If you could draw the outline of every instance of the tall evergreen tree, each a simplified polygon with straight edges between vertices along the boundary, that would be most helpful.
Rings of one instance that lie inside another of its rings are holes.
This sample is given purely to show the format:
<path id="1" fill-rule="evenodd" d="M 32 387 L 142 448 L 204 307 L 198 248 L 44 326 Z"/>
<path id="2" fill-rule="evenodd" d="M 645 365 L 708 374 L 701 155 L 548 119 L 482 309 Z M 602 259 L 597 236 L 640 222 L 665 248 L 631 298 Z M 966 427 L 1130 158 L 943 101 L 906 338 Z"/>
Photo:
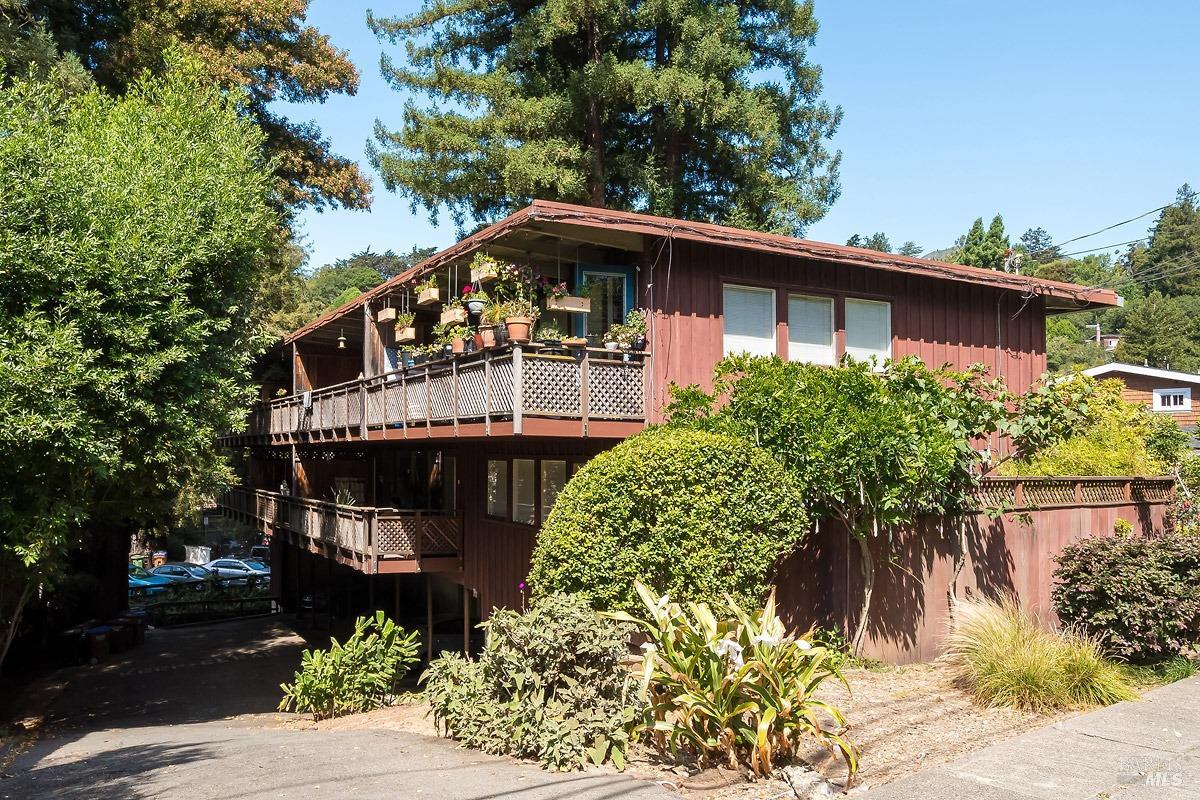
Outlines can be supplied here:
<path id="1" fill-rule="evenodd" d="M 886 253 L 892 252 L 892 248 L 889 238 L 882 232 L 877 232 L 870 235 L 856 234 L 850 237 L 847 242 L 848 246 L 858 247 L 875 250 Z"/>
<path id="2" fill-rule="evenodd" d="M 983 226 L 983 218 L 977 218 L 966 235 L 959 240 L 953 260 L 955 263 L 991 269 L 1003 269 L 1006 255 L 1010 246 L 1001 215 L 996 214 L 986 231 Z"/>
<path id="3" fill-rule="evenodd" d="M 897 251 L 898 254 L 911 257 L 918 257 L 922 254 L 923 248 L 918 244 L 912 240 L 908 240 L 903 243 Z"/>
<path id="4" fill-rule="evenodd" d="M 371 156 L 388 188 L 402 193 L 436 219 L 440 208 L 448 208 L 456 223 L 492 220 L 535 198 L 564 200 L 796 234 L 824 215 L 839 194 L 839 156 L 826 146 L 841 120 L 841 110 L 821 101 L 821 70 L 806 57 L 818 29 L 811 1 L 740 2 L 588 0 L 584 2 L 509 0 L 430 0 L 421 12 L 402 18 L 368 17 L 371 28 L 383 39 L 408 46 L 406 64 L 383 57 L 384 74 L 397 90 L 425 95 L 428 102 L 409 101 L 397 131 L 378 121 Z"/>
<path id="5" fill-rule="evenodd" d="M 1122 338 L 1116 352 L 1117 361 L 1192 372 L 1200 368 L 1200 346 L 1195 335 L 1194 325 L 1175 298 L 1166 297 L 1155 290 L 1128 312 Z"/>
<path id="6" fill-rule="evenodd" d="M 1135 278 L 1141 275 L 1147 276 L 1145 283 L 1169 296 L 1185 294 L 1200 294 L 1200 207 L 1197 193 L 1186 183 L 1178 189 L 1175 203 L 1164 209 L 1150 230 L 1149 240 L 1145 245 L 1132 248 L 1126 259 Z"/>
<path id="7" fill-rule="evenodd" d="M 1027 260 L 1037 264 L 1048 263 L 1061 257 L 1061 249 L 1053 244 L 1053 239 L 1044 228 L 1029 228 L 1020 238 L 1020 242 Z"/>

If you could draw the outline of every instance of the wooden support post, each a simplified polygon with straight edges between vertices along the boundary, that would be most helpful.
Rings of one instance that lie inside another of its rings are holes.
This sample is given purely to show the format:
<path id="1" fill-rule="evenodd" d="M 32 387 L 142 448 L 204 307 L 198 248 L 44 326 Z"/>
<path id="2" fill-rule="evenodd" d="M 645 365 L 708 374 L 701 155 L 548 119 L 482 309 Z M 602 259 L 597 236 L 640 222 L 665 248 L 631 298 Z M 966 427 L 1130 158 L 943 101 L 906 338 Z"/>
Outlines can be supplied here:
<path id="1" fill-rule="evenodd" d="M 328 624 L 328 630 L 332 633 L 333 627 L 333 608 L 332 604 L 333 586 L 333 559 L 326 554 L 324 558 L 327 566 L 326 573 L 327 620 Z"/>
<path id="2" fill-rule="evenodd" d="M 316 558 L 306 545 L 305 549 L 306 555 L 309 562 L 309 571 L 310 583 L 309 590 L 311 602 L 311 624 L 314 629 L 317 627 L 317 602 L 316 579 Z"/>
<path id="3" fill-rule="evenodd" d="M 453 431 L 456 438 L 459 434 L 459 386 L 458 363 L 458 358 L 452 358 L 451 364 L 452 388 L 452 399 Z"/>
<path id="4" fill-rule="evenodd" d="M 589 413 L 590 398 L 589 397 L 589 354 L 585 348 L 580 364 L 580 391 L 582 428 L 581 435 L 587 437 L 588 433 Z"/>
<path id="5" fill-rule="evenodd" d="M 401 601 L 400 584 L 401 577 L 398 573 L 393 576 L 393 619 L 395 620 L 399 619 L 400 613 L 400 599 Z"/>
<path id="6" fill-rule="evenodd" d="M 463 656 L 469 656 L 470 628 L 470 591 L 465 584 L 462 586 L 463 606 Z"/>
<path id="7" fill-rule="evenodd" d="M 433 657 L 433 602 L 432 575 L 426 572 L 425 577 L 426 601 L 426 639 L 427 661 L 432 661 Z"/>
<path id="8" fill-rule="evenodd" d="M 522 347 L 518 344 L 514 344 L 512 348 L 513 382 L 513 407 L 512 412 L 513 434 L 520 435 L 523 431 L 523 390 L 522 367 Z"/>
<path id="9" fill-rule="evenodd" d="M 485 350 L 483 354 L 484 369 L 484 384 L 485 404 L 484 413 L 485 435 L 491 436 L 491 384 L 492 378 L 491 355 L 490 350 Z"/>
<path id="10" fill-rule="evenodd" d="M 376 575 L 371 571 L 367 576 L 368 602 L 368 614 L 372 615 L 376 612 L 375 593 L 375 581 Z"/>

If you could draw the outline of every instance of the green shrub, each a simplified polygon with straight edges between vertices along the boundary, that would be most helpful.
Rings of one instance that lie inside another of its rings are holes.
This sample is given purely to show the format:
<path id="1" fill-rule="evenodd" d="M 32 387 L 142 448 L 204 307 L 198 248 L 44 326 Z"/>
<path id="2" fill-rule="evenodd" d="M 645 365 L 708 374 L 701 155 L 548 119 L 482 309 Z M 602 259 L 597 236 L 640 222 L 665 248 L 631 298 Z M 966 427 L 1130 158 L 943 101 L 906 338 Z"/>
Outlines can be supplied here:
<path id="1" fill-rule="evenodd" d="M 809 526 L 795 481 L 771 455 L 738 438 L 703 432 L 657 427 L 631 438 L 590 460 L 566 485 L 538 537 L 530 577 L 534 598 L 560 592 L 578 593 L 599 609 L 634 609 L 638 603 L 632 588 L 636 580 L 652 581 L 683 600 L 718 602 L 726 593 L 744 602 L 758 603 L 768 590 L 768 573 L 778 558 L 792 550 Z"/>
<path id="2" fill-rule="evenodd" d="M 1093 537 L 1066 546 L 1057 558 L 1053 596 L 1056 611 L 1062 621 L 1100 639 L 1108 653 L 1138 663 L 1159 661 L 1177 655 L 1200 640 L 1200 537 L 1194 535 L 1170 534 L 1154 538 L 1127 537 Z"/>
<path id="3" fill-rule="evenodd" d="M 1045 629 L 1036 618 L 1013 601 L 966 600 L 956 605 L 955 624 L 947 638 L 948 655 L 960 681 L 979 702 L 990 707 L 1010 707 L 1042 712 L 1068 708 L 1107 705 L 1136 697 L 1122 670 L 1104 658 L 1098 640 L 1081 633 L 1070 631 L 1056 633 Z"/>
<path id="4" fill-rule="evenodd" d="M 705 604 L 691 604 L 687 612 L 678 604 L 657 595 L 640 582 L 635 587 L 649 615 L 644 619 L 622 611 L 611 614 L 614 618 L 639 624 L 648 634 L 642 674 L 643 693 L 649 701 L 649 724 L 659 742 L 675 752 L 683 746 L 705 759 L 720 760 L 734 770 L 742 761 L 758 775 L 770 775 L 776 762 L 794 753 L 805 740 L 814 740 L 843 756 L 852 775 L 857 767 L 854 749 L 843 736 L 846 726 L 841 711 L 812 697 L 823 681 L 830 677 L 842 680 L 826 649 L 789 634 L 776 614 L 773 592 L 762 609 L 748 614 L 730 599 L 733 617 L 719 620 Z M 826 728 L 825 717 L 831 718 L 838 729 Z"/>
<path id="5" fill-rule="evenodd" d="M 295 675 L 294 683 L 281 685 L 284 695 L 279 707 L 281 711 L 312 712 L 317 720 L 370 710 L 385 705 L 396 695 L 397 684 L 418 660 L 419 645 L 416 632 L 407 633 L 380 611 L 373 617 L 361 617 L 356 620 L 354 632 L 344 645 L 331 638 L 329 650 L 306 649 L 302 654 L 302 667 Z"/>
<path id="6" fill-rule="evenodd" d="M 640 717 L 636 686 L 626 665 L 628 630 L 618 622 L 598 616 L 581 597 L 556 595 L 540 599 L 527 614 L 497 609 L 484 625 L 488 636 L 483 653 L 474 662 L 459 655 L 445 655 L 433 661 L 422 678 L 436 723 L 453 739 L 486 752 L 532 758 L 551 770 L 577 769 L 587 761 L 598 764 L 608 761 L 623 769 L 630 736 Z"/>

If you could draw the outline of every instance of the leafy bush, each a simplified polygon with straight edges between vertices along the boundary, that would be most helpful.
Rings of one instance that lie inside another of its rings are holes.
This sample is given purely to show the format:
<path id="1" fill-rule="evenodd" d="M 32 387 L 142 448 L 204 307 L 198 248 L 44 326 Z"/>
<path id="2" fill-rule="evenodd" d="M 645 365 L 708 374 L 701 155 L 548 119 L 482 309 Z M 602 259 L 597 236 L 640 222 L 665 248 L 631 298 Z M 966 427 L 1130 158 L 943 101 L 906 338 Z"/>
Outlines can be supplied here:
<path id="1" fill-rule="evenodd" d="M 791 551 L 809 526 L 795 481 L 771 455 L 737 438 L 704 432 L 659 428 L 648 430 L 591 459 L 566 485 L 539 535 L 529 578 L 535 598 L 558 592 L 578 593 L 599 609 L 631 609 L 638 603 L 632 590 L 635 580 L 653 580 L 682 599 L 715 602 L 728 593 L 741 601 L 758 603 L 768 590 L 768 572 L 779 557 Z"/>
<path id="2" fill-rule="evenodd" d="M 948 637 L 948 655 L 960 680 L 979 702 L 990 707 L 1011 707 L 1042 712 L 1066 708 L 1106 705 L 1137 697 L 1121 669 L 1104 658 L 1098 639 L 1075 631 L 1053 632 L 1044 628 L 1035 617 L 1010 599 L 1000 602 L 979 599 L 963 601 L 955 607 L 955 624 Z"/>
<path id="3" fill-rule="evenodd" d="M 452 653 L 434 660 L 422 678 L 435 720 L 448 736 L 485 752 L 537 759 L 544 767 L 561 770 L 578 768 L 588 761 L 599 764 L 609 760 L 622 769 L 631 734 L 641 716 L 635 682 L 623 663 L 627 655 L 627 630 L 619 622 L 598 616 L 580 596 L 553 595 L 539 600 L 527 614 L 497 609 L 485 624 L 487 636 L 484 652 L 474 661 Z"/>
<path id="4" fill-rule="evenodd" d="M 418 660 L 419 645 L 416 632 L 407 633 L 380 611 L 373 617 L 358 617 L 354 632 L 343 646 L 332 638 L 329 650 L 306 649 L 302 654 L 302 664 L 293 684 L 281 684 L 284 695 L 279 707 L 282 712 L 294 708 L 301 712 L 312 712 L 317 720 L 370 710 L 385 705 L 396 693 L 397 684 Z"/>
<path id="5" fill-rule="evenodd" d="M 1121 395 L 1123 384 L 1115 379 L 1098 382 L 1088 406 L 1087 421 L 1082 430 L 1026 458 L 1011 461 L 1002 466 L 1001 472 L 1008 475 L 1037 476 L 1079 475 L 1092 476 L 1156 475 L 1169 474 L 1180 458 L 1187 441 L 1186 435 L 1172 419 L 1149 412 L 1140 405 L 1124 401 Z"/>
<path id="6" fill-rule="evenodd" d="M 1060 619 L 1101 640 L 1108 653 L 1136 662 L 1158 661 L 1178 654 L 1200 640 L 1200 551 L 1200 537 L 1194 535 L 1170 534 L 1151 539 L 1126 536 L 1090 538 L 1071 544 L 1058 555 L 1053 600 Z"/>
<path id="7" fill-rule="evenodd" d="M 621 611 L 611 614 L 614 618 L 639 624 L 649 635 L 644 657 L 642 683 L 657 740 L 675 752 L 683 745 L 704 758 L 720 757 L 732 769 L 743 761 L 758 775 L 770 775 L 777 760 L 790 754 L 806 739 L 812 739 L 842 755 L 852 775 L 857 766 L 854 748 L 843 736 L 846 726 L 841 711 L 813 697 L 820 684 L 830 676 L 844 681 L 830 662 L 829 651 L 790 634 L 775 613 L 774 593 L 760 610 L 748 614 L 730 599 L 733 617 L 719 620 L 705 604 L 690 604 L 688 612 L 665 596 L 659 598 L 640 581 L 635 587 L 649 615 L 645 620 Z M 826 728 L 823 716 L 831 717 L 839 729 Z"/>

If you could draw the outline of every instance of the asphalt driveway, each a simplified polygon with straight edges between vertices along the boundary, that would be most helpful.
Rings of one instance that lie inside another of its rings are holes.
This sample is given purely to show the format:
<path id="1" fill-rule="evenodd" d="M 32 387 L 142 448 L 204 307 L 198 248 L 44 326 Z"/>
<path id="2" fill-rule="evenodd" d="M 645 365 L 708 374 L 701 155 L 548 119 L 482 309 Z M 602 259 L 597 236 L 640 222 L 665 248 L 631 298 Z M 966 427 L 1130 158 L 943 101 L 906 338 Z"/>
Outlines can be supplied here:
<path id="1" fill-rule="evenodd" d="M 288 727 L 287 715 L 275 714 L 280 682 L 291 679 L 305 642 L 279 620 L 266 619 L 149 633 L 146 644 L 104 665 L 70 671 L 65 691 L 53 702 L 40 735 L 11 762 L 0 782 L 0 799 L 180 798 L 194 800 L 390 798 L 444 798 L 448 800 L 488 800 L 505 798 L 605 800 L 623 798 L 646 800 L 675 796 L 657 786 L 608 772 L 552 774 L 533 766 L 462 749 L 445 740 L 392 730 L 317 731 Z"/>

